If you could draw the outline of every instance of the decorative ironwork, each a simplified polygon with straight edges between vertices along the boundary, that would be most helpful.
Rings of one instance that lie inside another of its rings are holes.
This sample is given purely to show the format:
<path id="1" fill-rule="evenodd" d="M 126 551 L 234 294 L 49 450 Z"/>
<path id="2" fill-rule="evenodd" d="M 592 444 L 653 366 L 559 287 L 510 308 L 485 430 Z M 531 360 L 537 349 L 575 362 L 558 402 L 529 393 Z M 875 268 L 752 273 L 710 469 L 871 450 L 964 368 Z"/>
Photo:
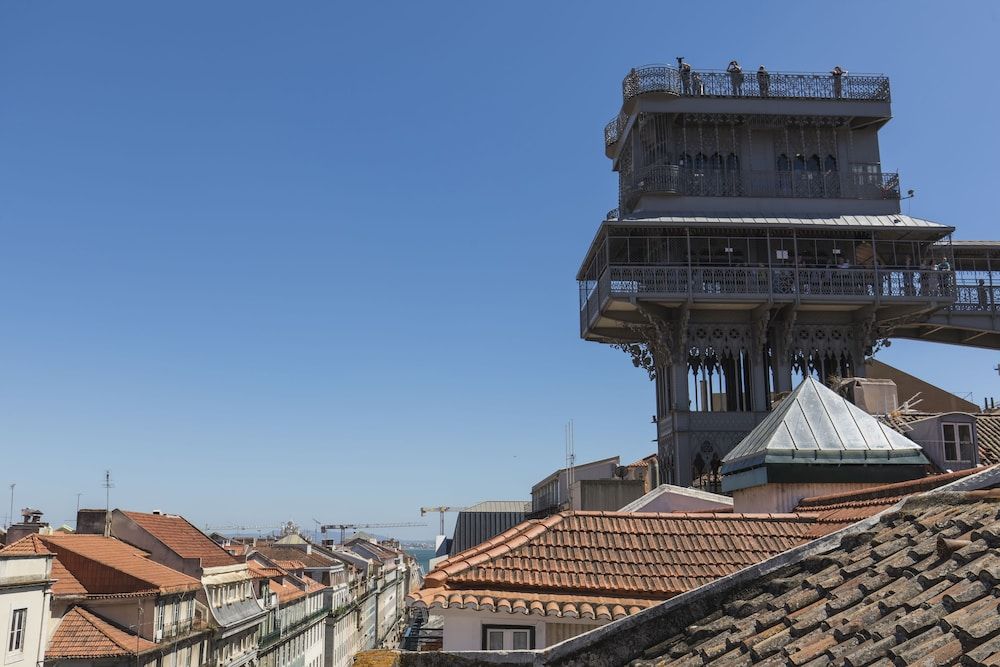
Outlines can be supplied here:
<path id="1" fill-rule="evenodd" d="M 689 96 L 824 99 L 836 99 L 878 101 L 890 101 L 889 78 L 883 75 L 870 74 L 834 76 L 828 73 L 788 73 L 770 72 L 768 85 L 763 89 L 755 77 L 746 77 L 737 88 L 728 72 L 713 70 L 697 70 L 701 83 L 697 86 L 685 85 L 677 68 L 669 65 L 652 65 L 631 70 L 622 81 L 623 98 L 625 102 L 640 94 L 656 92 L 663 92 Z"/>
<path id="2" fill-rule="evenodd" d="M 635 197 L 647 194 L 690 196 L 726 196 L 797 198 L 845 198 L 871 200 L 900 198 L 899 173 L 879 172 L 872 173 L 828 171 L 742 171 L 735 169 L 702 167 L 698 168 L 669 164 L 644 167 L 631 180 L 631 170 L 627 173 L 619 173 L 621 204 L 633 201 Z"/>
<path id="3" fill-rule="evenodd" d="M 797 269 L 793 267 L 770 268 L 750 267 L 708 267 L 694 265 L 688 267 L 636 266 L 610 266 L 609 295 L 674 295 L 697 294 L 703 295 L 792 296 L 819 296 L 909 298 L 925 297 L 951 299 L 956 295 L 953 273 L 946 271 L 905 271 L 894 269 L 882 270 L 849 268 Z M 915 289 L 906 288 L 909 279 L 900 276 L 913 276 Z M 968 299 L 969 291 L 966 287 L 964 293 Z M 1000 287 L 995 296 L 1000 297 Z"/>

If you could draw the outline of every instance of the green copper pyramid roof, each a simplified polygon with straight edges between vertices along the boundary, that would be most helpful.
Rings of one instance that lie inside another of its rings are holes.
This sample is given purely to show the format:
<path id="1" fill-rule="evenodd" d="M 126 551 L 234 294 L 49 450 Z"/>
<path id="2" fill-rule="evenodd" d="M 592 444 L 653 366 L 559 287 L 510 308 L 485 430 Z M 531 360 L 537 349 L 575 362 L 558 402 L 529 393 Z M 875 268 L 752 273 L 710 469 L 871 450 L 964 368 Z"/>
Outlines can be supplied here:
<path id="1" fill-rule="evenodd" d="M 722 474 L 732 474 L 771 463 L 790 464 L 829 464 L 834 465 L 855 464 L 874 465 L 889 464 L 924 465 L 929 464 L 918 444 L 892 429 L 813 378 L 808 377 L 723 459 Z"/>

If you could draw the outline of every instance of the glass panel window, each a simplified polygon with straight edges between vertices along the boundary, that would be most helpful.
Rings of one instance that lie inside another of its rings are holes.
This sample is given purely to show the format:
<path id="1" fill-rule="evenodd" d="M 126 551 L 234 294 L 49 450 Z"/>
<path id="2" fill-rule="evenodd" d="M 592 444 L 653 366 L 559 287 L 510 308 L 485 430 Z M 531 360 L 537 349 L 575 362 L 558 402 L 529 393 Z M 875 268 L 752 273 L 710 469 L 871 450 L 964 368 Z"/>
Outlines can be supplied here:
<path id="1" fill-rule="evenodd" d="M 13 610 L 11 618 L 8 645 L 8 652 L 17 653 L 23 652 L 27 610 L 26 608 L 22 608 Z"/>
<path id="2" fill-rule="evenodd" d="M 483 650 L 529 650 L 534 648 L 534 628 L 530 626 L 483 626 Z"/>
<path id="3" fill-rule="evenodd" d="M 972 425 L 967 423 L 949 424 L 942 424 L 944 455 L 946 461 L 957 461 L 970 462 L 974 460 L 973 453 L 973 438 Z"/>

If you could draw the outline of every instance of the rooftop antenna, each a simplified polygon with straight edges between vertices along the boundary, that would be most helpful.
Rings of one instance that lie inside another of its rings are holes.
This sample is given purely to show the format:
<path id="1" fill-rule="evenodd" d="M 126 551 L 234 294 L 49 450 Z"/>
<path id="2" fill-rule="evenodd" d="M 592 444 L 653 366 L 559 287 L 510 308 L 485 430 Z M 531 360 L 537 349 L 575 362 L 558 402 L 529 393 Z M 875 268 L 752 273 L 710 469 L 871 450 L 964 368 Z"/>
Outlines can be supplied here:
<path id="1" fill-rule="evenodd" d="M 110 536 L 111 519 L 110 510 L 110 489 L 115 487 L 111 477 L 111 473 L 110 469 L 106 469 L 103 483 L 102 484 L 106 491 L 106 507 L 104 533 L 105 538 Z"/>
<path id="2" fill-rule="evenodd" d="M 567 474 L 567 494 L 570 495 L 570 491 L 574 481 L 575 449 L 574 434 L 574 425 L 573 420 L 569 420 L 565 426 L 565 451 Z"/>
<path id="3" fill-rule="evenodd" d="M 7 527 L 9 527 L 13 522 L 14 493 L 16 483 L 12 483 L 9 485 L 10 491 L 10 509 L 8 517 Z"/>

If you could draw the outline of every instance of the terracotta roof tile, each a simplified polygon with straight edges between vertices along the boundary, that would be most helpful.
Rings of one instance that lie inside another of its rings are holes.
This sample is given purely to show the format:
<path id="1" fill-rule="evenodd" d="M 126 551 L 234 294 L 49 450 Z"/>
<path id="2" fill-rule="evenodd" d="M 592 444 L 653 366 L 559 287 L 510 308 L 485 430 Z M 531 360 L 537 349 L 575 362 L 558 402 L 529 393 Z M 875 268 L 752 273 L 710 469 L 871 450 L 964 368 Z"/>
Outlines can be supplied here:
<path id="1" fill-rule="evenodd" d="M 86 595 L 88 592 L 81 582 L 74 577 L 65 567 L 58 558 L 53 559 L 51 575 L 55 582 L 52 588 L 53 595 L 58 596 L 75 596 Z"/>
<path id="2" fill-rule="evenodd" d="M 882 516 L 782 557 L 787 562 L 752 568 L 710 589 L 703 589 L 665 603 L 657 618 L 648 619 L 642 627 L 654 630 L 643 635 L 624 629 L 606 634 L 620 658 L 631 656 L 635 667 L 672 664 L 703 664 L 724 654 L 725 660 L 711 664 L 844 665 L 929 665 L 988 664 L 1000 650 L 1000 555 L 1000 490 L 961 493 L 936 491 L 909 498 L 901 508 L 887 511 Z M 594 656 L 599 646 L 589 645 L 578 649 Z M 631 647 L 624 646 L 629 641 L 641 642 Z"/>
<path id="3" fill-rule="evenodd" d="M 327 568 L 339 565 L 337 561 L 313 548 L 308 554 L 306 549 L 291 545 L 267 544 L 258 544 L 253 549 L 275 562 L 286 561 L 299 561 L 300 567 L 319 568 Z"/>
<path id="4" fill-rule="evenodd" d="M 167 593 L 198 590 L 201 585 L 198 580 L 151 560 L 146 553 L 119 540 L 98 535 L 74 534 L 56 534 L 39 537 L 45 546 L 56 554 L 62 569 L 90 594 L 113 594 L 152 591 Z M 78 592 L 72 582 L 66 582 L 65 586 L 57 587 L 56 594 Z"/>
<path id="5" fill-rule="evenodd" d="M 14 542 L 0 549 L 0 554 L 5 555 L 52 555 L 52 552 L 47 549 L 38 534 L 29 534 Z"/>
<path id="6" fill-rule="evenodd" d="M 263 565 L 252 559 L 248 561 L 248 568 L 252 577 L 258 579 L 284 576 L 288 573 L 280 567 L 270 567 Z"/>
<path id="7" fill-rule="evenodd" d="M 77 606 L 71 609 L 63 616 L 50 641 L 46 653 L 46 660 L 55 659 L 90 659 L 134 655 L 137 649 L 141 653 L 157 649 L 157 645 L 117 627 L 106 620 L 81 607 Z"/>
<path id="8" fill-rule="evenodd" d="M 920 479 L 882 485 L 859 490 L 805 498 L 799 501 L 795 511 L 801 513 L 815 513 L 818 523 L 831 523 L 847 525 L 876 514 L 895 504 L 907 496 L 935 489 L 976 473 L 984 472 L 985 468 L 981 467 L 950 473 L 931 475 Z"/>
<path id="9" fill-rule="evenodd" d="M 1000 413 L 976 414 L 976 426 L 980 463 L 984 465 L 992 465 L 1000 463 Z"/>
<path id="10" fill-rule="evenodd" d="M 169 515 L 151 514 L 129 511 L 123 511 L 122 513 L 152 535 L 162 543 L 183 558 L 199 558 L 203 567 L 227 566 L 245 562 L 235 557 L 182 517 Z"/>
<path id="11" fill-rule="evenodd" d="M 268 583 L 270 589 L 278 598 L 279 604 L 284 605 L 303 597 L 307 594 L 307 591 L 287 581 L 283 581 L 271 579 Z"/>
<path id="12" fill-rule="evenodd" d="M 712 581 L 808 541 L 817 527 L 813 516 L 789 514 L 676 513 L 668 514 L 595 512 L 564 512 L 539 520 L 527 521 L 443 562 L 425 578 L 423 589 L 409 597 L 413 604 L 429 607 L 491 607 L 497 610 L 512 610 L 518 601 L 541 601 L 549 615 L 589 618 L 616 618 L 615 603 L 625 615 L 633 607 L 638 609 Z M 585 611 L 579 604 L 589 604 Z"/>

